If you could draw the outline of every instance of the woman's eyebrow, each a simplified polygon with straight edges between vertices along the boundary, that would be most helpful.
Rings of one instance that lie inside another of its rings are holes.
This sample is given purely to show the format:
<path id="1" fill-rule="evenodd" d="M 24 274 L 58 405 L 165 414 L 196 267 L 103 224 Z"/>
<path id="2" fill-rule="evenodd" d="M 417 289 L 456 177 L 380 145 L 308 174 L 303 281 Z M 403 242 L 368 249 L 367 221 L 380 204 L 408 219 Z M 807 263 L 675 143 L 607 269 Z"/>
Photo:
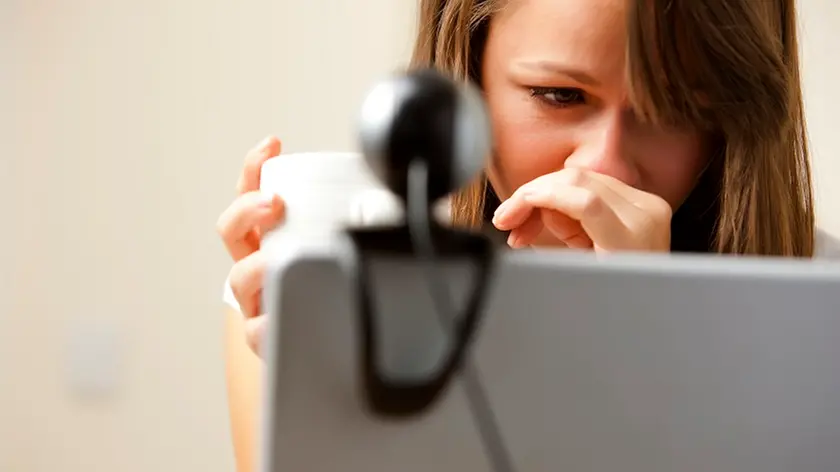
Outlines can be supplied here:
<path id="1" fill-rule="evenodd" d="M 558 75 L 563 75 L 583 84 L 595 87 L 599 86 L 600 82 L 591 75 L 579 68 L 573 67 L 557 61 L 541 59 L 533 60 L 522 60 L 514 62 L 513 67 L 514 71 L 525 71 L 547 73 Z"/>

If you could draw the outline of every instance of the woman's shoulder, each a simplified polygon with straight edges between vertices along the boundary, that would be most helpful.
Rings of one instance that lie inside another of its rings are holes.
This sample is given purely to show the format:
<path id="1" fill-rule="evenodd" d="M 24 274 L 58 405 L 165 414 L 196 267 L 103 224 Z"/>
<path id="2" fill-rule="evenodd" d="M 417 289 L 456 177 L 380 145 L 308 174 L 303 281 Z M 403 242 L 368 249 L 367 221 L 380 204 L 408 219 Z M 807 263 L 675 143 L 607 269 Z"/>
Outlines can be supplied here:
<path id="1" fill-rule="evenodd" d="M 817 229 L 815 245 L 815 258 L 824 259 L 840 259 L 840 238 L 837 237 L 826 231 L 821 229 Z"/>

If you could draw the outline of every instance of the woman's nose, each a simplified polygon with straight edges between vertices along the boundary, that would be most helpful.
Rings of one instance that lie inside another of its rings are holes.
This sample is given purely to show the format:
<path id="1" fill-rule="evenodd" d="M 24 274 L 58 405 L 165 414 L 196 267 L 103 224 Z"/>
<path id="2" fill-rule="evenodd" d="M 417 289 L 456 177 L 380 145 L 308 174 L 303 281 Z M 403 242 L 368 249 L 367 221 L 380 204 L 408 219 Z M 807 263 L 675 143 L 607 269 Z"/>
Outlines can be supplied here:
<path id="1" fill-rule="evenodd" d="M 625 113 L 615 112 L 603 117 L 581 136 L 577 149 L 565 162 L 565 167 L 584 169 L 610 176 L 634 187 L 638 187 L 641 183 L 641 175 L 631 146 L 630 134 Z"/>

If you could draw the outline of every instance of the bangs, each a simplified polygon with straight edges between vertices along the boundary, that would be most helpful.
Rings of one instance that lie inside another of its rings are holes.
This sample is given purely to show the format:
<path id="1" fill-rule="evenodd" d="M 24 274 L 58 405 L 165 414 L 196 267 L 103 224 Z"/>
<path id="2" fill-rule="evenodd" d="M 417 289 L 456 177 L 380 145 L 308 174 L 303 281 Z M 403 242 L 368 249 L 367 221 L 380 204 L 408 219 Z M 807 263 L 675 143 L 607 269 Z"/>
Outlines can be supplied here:
<path id="1" fill-rule="evenodd" d="M 689 52 L 691 43 L 683 40 L 685 36 L 673 15 L 673 8 L 660 8 L 657 1 L 639 1 L 631 0 L 628 12 L 627 75 L 630 102 L 639 117 L 645 122 L 665 127 L 671 126 L 706 129 L 711 127 L 713 121 L 709 115 L 709 105 L 701 103 L 702 93 L 697 82 L 697 71 L 689 72 L 691 64 L 687 59 L 693 56 L 697 65 L 696 52 Z"/>
<path id="2" fill-rule="evenodd" d="M 628 0 L 627 76 L 630 101 L 640 119 L 657 125 L 687 127 L 708 131 L 721 130 L 727 133 L 747 134 L 781 125 L 789 114 L 787 107 L 788 99 L 779 34 L 761 20 L 750 1 L 700 0 Z"/>

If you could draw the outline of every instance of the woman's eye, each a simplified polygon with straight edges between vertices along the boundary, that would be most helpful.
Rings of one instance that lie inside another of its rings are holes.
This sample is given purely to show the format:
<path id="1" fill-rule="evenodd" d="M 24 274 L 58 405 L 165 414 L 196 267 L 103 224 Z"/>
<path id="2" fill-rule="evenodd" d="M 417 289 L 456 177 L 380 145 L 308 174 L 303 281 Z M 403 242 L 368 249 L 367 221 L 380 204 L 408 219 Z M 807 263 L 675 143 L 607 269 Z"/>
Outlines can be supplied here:
<path id="1" fill-rule="evenodd" d="M 537 87 L 531 89 L 531 95 L 543 101 L 552 106 L 564 108 L 584 102 L 584 94 L 582 90 L 573 88 L 543 88 Z"/>

